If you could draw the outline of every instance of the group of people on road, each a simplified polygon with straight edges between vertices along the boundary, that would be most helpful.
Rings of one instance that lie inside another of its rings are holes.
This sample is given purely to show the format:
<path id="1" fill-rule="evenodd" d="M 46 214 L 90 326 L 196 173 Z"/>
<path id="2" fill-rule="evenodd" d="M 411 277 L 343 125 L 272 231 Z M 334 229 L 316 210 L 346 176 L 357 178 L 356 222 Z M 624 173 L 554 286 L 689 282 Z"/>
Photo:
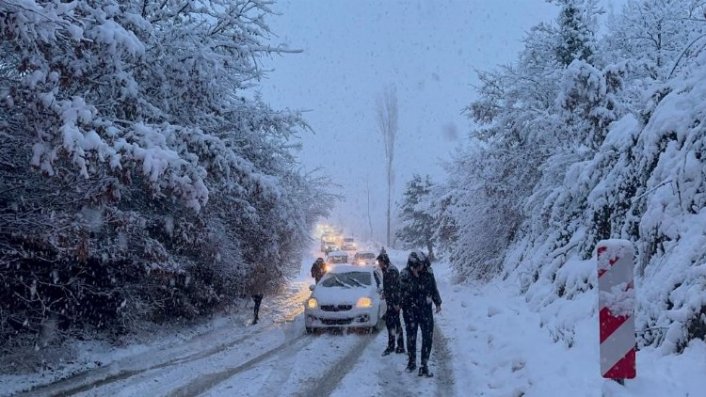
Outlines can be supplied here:
<path id="1" fill-rule="evenodd" d="M 436 313 L 440 312 L 442 302 L 436 283 L 429 258 L 422 251 L 414 251 L 409 254 L 406 266 L 401 272 L 391 263 L 389 257 L 383 248 L 377 259 L 383 274 L 383 292 L 387 306 L 386 319 L 386 324 L 388 332 L 388 344 L 382 355 L 385 356 L 393 352 L 400 353 L 405 353 L 404 339 L 400 318 L 400 311 L 404 320 L 405 326 L 408 363 L 406 368 L 409 373 L 417 369 L 416 362 L 417 338 L 418 330 L 421 330 L 421 360 L 418 375 L 429 377 L 433 376 L 428 367 L 428 362 L 432 346 L 434 322 L 432 303 L 436 308 Z"/>
<path id="2" fill-rule="evenodd" d="M 388 344 L 382 355 L 386 356 L 392 353 L 408 354 L 407 372 L 416 370 L 417 334 L 421 330 L 421 357 L 418 376 L 433 377 L 428 367 L 428 361 L 431 353 L 434 325 L 434 304 L 436 313 L 440 312 L 442 302 L 431 266 L 430 258 L 421 251 L 413 251 L 409 254 L 406 265 L 401 272 L 392 264 L 386 251 L 383 247 L 376 260 L 383 274 L 383 295 L 387 306 L 385 321 L 388 334 Z M 268 279 L 264 266 L 259 264 L 254 267 L 248 285 L 254 304 L 254 325 L 258 321 L 260 304 L 268 284 Z M 326 273 L 326 265 L 323 258 L 317 258 L 311 268 L 311 275 L 317 284 Z M 405 325 L 403 332 L 401 315 Z M 405 332 L 407 349 L 405 349 Z"/>
<path id="3" fill-rule="evenodd" d="M 436 313 L 440 312 L 442 302 L 431 266 L 431 262 L 427 255 L 420 251 L 414 251 L 409 254 L 406 266 L 401 272 L 392 264 L 386 251 L 383 247 L 376 259 L 383 275 L 383 294 L 387 307 L 385 318 L 386 327 L 388 332 L 388 342 L 387 347 L 383 352 L 383 357 L 393 353 L 403 354 L 407 352 L 408 358 L 407 371 L 412 372 L 417 368 L 416 361 L 417 332 L 421 330 L 421 357 L 418 375 L 429 377 L 433 376 L 428 367 L 428 362 L 432 346 L 434 322 L 432 305 L 436 306 Z M 311 276 L 318 283 L 327 272 L 323 258 L 317 258 L 311 268 Z M 404 319 L 405 328 L 403 332 L 400 315 Z M 406 332 L 406 350 L 404 338 Z"/>

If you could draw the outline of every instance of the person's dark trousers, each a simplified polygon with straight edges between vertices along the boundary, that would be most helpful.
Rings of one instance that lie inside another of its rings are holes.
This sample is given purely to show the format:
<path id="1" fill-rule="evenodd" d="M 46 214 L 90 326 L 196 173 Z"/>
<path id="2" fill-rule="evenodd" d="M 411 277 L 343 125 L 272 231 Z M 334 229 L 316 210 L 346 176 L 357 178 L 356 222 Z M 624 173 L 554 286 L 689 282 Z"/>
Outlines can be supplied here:
<path id="1" fill-rule="evenodd" d="M 418 321 L 420 326 L 422 339 L 421 348 L 421 366 L 426 368 L 432 347 L 434 321 L 431 306 L 428 308 L 424 308 L 421 312 Z"/>
<path id="2" fill-rule="evenodd" d="M 399 311 L 396 311 L 393 306 L 388 306 L 387 311 L 385 316 L 385 320 L 388 333 L 388 349 L 395 349 L 395 340 L 397 341 L 397 345 L 398 349 L 404 349 L 404 345 L 402 328 L 400 319 L 400 315 Z"/>
<path id="3" fill-rule="evenodd" d="M 416 364 L 416 343 L 418 324 L 417 320 L 418 316 L 410 309 L 403 309 L 403 316 L 405 324 L 406 337 L 407 341 L 407 351 L 410 364 Z"/>
<path id="4" fill-rule="evenodd" d="M 254 319 L 253 323 L 257 322 L 259 318 L 259 311 L 261 302 L 263 298 L 263 294 L 256 294 L 251 296 L 254 302 Z"/>

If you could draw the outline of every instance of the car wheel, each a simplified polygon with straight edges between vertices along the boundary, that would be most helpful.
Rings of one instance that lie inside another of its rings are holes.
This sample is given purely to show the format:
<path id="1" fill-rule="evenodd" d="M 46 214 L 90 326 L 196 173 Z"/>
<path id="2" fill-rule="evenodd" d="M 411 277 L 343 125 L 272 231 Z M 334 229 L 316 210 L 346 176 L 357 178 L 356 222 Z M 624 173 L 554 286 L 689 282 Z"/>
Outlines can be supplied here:
<path id="1" fill-rule="evenodd" d="M 306 327 L 306 333 L 308 334 L 312 334 L 314 331 L 315 330 L 311 327 Z"/>

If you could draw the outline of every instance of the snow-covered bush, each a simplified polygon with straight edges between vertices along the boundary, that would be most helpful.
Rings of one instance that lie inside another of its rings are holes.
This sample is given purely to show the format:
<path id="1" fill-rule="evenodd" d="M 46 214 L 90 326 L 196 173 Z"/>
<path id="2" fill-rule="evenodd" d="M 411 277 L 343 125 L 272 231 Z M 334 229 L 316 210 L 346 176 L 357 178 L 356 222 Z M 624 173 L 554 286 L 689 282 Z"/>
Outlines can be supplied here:
<path id="1" fill-rule="evenodd" d="M 569 36 L 568 20 L 583 33 L 575 37 L 591 38 L 584 28 L 592 23 L 578 23 L 573 16 L 590 16 L 594 1 L 557 1 L 562 7 L 585 8 L 561 13 L 558 26 L 540 25 L 531 31 L 516 66 L 481 75 L 480 98 L 470 106 L 471 116 L 485 127 L 475 135 L 482 141 L 481 147 L 465 151 L 450 167 L 449 195 L 454 197 L 455 208 L 466 209 L 457 216 L 457 244 L 450 246 L 450 257 L 483 257 L 481 263 L 495 263 L 505 278 L 519 282 L 520 290 L 536 310 L 555 314 L 559 306 L 588 292 L 595 293 L 596 277 L 590 266 L 597 241 L 615 237 L 634 241 L 636 248 L 637 325 L 642 344 L 658 344 L 667 352 L 679 352 L 690 340 L 706 338 L 706 239 L 706 130 L 703 123 L 706 82 L 705 24 L 693 16 L 704 14 L 698 2 L 641 0 L 628 2 L 622 14 L 611 21 L 605 38 L 598 43 L 583 40 L 586 52 L 568 41 L 560 50 L 572 48 L 573 61 L 561 50 L 559 58 L 552 59 L 553 49 Z M 554 324 L 555 336 L 572 332 L 568 324 Z M 488 241 L 504 241 L 489 260 Z M 460 274 L 468 276 L 468 264 L 453 263 Z M 500 204 L 503 211 L 491 211 Z"/>
<path id="2" fill-rule="evenodd" d="M 7 0 L 0 3 L 0 232 L 0 344 L 15 343 L 22 334 L 37 335 L 50 322 L 64 333 L 93 327 L 126 333 L 136 320 L 168 321 L 205 315 L 242 294 L 250 267 L 256 262 L 267 262 L 275 279 L 280 279 L 302 250 L 313 222 L 328 211 L 331 201 L 310 199 L 325 193 L 296 171 L 297 134 L 307 126 L 296 112 L 273 110 L 251 91 L 260 77 L 259 57 L 287 50 L 267 44 L 270 34 L 265 19 L 270 12 L 268 0 L 118 1 Z"/>

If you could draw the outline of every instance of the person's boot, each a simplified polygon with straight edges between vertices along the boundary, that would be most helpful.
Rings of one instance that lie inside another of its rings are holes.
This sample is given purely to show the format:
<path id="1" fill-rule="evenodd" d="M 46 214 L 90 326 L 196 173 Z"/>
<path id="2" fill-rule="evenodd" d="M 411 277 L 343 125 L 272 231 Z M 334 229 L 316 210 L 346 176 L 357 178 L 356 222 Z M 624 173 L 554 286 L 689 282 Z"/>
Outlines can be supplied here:
<path id="1" fill-rule="evenodd" d="M 389 346 L 383 351 L 382 356 L 386 356 L 390 354 L 394 351 L 394 348 Z"/>
<path id="2" fill-rule="evenodd" d="M 411 372 L 415 370 L 416 368 L 416 363 L 413 361 L 409 361 L 407 366 L 406 369 L 409 372 Z"/>
<path id="3" fill-rule="evenodd" d="M 431 377 L 433 377 L 433 373 L 431 373 L 426 365 L 422 365 L 419 369 L 418 376 Z"/>
<path id="4" fill-rule="evenodd" d="M 400 345 L 395 349 L 395 353 L 399 354 L 403 354 L 406 353 L 404 346 Z"/>

